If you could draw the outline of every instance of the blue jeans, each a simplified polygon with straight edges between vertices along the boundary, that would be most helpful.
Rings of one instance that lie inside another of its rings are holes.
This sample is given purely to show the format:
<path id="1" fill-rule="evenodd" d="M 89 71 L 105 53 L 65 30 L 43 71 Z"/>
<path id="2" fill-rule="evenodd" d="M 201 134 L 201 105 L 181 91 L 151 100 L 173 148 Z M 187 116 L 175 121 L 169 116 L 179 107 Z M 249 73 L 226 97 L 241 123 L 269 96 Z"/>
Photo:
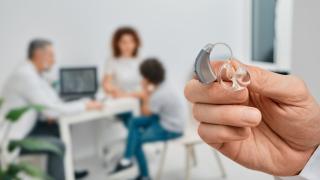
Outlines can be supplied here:
<path id="1" fill-rule="evenodd" d="M 129 132 L 128 135 L 126 148 L 125 152 L 124 157 L 130 159 L 134 157 L 137 159 L 139 170 L 141 176 L 148 177 L 149 175 L 148 167 L 146 159 L 142 147 L 144 143 L 147 143 L 159 141 L 165 141 L 177 138 L 183 135 L 181 133 L 171 132 L 167 130 L 162 127 L 159 121 L 159 115 L 152 115 L 147 117 L 141 117 L 131 118 L 128 125 Z"/>
<path id="2" fill-rule="evenodd" d="M 122 113 L 116 115 L 117 118 L 123 123 L 126 128 L 128 128 L 129 124 L 129 120 L 133 117 L 133 113 L 130 111 Z"/>

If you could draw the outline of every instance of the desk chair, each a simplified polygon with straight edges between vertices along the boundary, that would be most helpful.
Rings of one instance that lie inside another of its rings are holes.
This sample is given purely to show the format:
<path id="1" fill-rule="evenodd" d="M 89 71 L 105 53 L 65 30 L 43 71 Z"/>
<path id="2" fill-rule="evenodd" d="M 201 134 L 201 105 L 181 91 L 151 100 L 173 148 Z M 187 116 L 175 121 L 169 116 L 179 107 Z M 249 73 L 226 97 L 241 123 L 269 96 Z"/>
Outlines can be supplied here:
<path id="1" fill-rule="evenodd" d="M 183 137 L 180 138 L 176 140 L 166 141 L 164 142 L 162 151 L 160 157 L 160 161 L 158 170 L 156 176 L 155 180 L 161 180 L 161 178 L 163 171 L 166 155 L 167 157 L 167 150 L 170 142 L 178 144 L 183 146 L 185 150 L 186 154 L 186 159 L 185 176 L 185 180 L 190 180 L 192 167 L 198 166 L 197 165 L 197 159 L 195 151 L 195 146 L 201 144 L 203 144 L 203 142 L 197 134 L 196 131 L 196 124 L 195 122 L 192 118 L 191 120 L 187 122 L 186 130 Z M 219 156 L 219 155 L 216 150 L 213 150 L 214 155 L 221 173 L 221 178 L 224 179 L 227 177 L 225 170 L 225 169 Z"/>

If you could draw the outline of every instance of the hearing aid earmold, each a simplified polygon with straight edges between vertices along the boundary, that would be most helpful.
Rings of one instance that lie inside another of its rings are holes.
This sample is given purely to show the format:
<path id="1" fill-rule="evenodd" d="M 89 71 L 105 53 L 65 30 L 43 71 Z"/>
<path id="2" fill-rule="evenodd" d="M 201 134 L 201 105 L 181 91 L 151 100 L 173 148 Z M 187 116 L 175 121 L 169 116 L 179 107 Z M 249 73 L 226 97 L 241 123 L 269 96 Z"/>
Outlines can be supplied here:
<path id="1" fill-rule="evenodd" d="M 195 63 L 195 73 L 199 81 L 204 84 L 208 85 L 214 82 L 218 81 L 224 88 L 229 90 L 238 91 L 243 89 L 247 87 L 250 83 L 250 75 L 246 69 L 246 68 L 241 65 L 238 61 L 233 61 L 233 53 L 231 48 L 228 44 L 224 43 L 217 43 L 213 44 L 208 44 L 203 48 L 202 48 L 197 57 Z M 214 48 L 218 46 L 222 46 L 226 47 L 229 52 L 229 56 L 225 59 L 225 63 L 219 68 L 218 72 L 215 72 L 212 68 L 210 62 L 210 54 L 214 52 Z"/>

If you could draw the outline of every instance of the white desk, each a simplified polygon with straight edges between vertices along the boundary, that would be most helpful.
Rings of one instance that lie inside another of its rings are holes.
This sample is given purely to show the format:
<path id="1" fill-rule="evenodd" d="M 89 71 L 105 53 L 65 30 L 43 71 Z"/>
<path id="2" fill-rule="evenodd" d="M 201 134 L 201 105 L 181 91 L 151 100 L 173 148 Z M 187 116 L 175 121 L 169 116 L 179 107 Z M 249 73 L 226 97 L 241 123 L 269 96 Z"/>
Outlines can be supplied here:
<path id="1" fill-rule="evenodd" d="M 62 140 L 65 144 L 66 150 L 64 163 L 66 180 L 73 180 L 75 179 L 74 175 L 74 171 L 72 151 L 72 142 L 70 126 L 80 123 L 94 121 L 102 118 L 107 117 L 113 116 L 120 113 L 125 112 L 131 111 L 137 117 L 140 113 L 140 108 L 138 99 L 128 98 L 123 99 L 112 100 L 107 101 L 103 110 L 101 111 L 84 112 L 76 115 L 62 117 L 59 121 L 60 132 Z"/>

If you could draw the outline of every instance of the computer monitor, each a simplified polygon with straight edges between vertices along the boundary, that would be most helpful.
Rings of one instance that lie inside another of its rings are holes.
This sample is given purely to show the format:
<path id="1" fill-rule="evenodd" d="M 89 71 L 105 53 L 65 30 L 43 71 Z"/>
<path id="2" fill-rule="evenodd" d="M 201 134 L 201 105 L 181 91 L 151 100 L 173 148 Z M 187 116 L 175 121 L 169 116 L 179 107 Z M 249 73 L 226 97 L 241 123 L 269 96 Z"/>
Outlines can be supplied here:
<path id="1" fill-rule="evenodd" d="M 97 68 L 95 67 L 80 67 L 82 68 L 76 67 L 78 68 L 61 68 L 60 71 L 60 93 L 61 97 L 68 100 L 73 99 L 77 99 L 83 97 L 93 97 L 96 93 L 98 88 L 97 75 Z"/>

